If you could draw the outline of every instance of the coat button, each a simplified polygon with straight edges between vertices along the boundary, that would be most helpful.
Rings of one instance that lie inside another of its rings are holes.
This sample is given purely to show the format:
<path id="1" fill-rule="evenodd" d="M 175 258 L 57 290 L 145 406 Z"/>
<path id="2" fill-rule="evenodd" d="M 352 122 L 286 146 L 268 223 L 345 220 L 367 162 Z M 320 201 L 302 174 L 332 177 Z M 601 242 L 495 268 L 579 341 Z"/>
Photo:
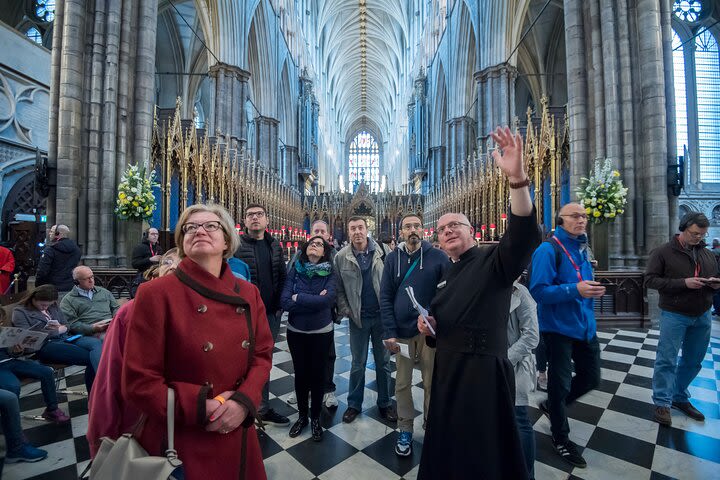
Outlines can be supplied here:
<path id="1" fill-rule="evenodd" d="M 250 342 L 248 340 L 244 340 L 241 345 L 243 349 L 248 349 L 250 345 Z"/>
<path id="2" fill-rule="evenodd" d="M 203 304 L 200 304 L 197 309 L 198 313 L 205 313 L 207 310 L 207 306 Z"/>
<path id="3" fill-rule="evenodd" d="M 237 307 L 236 309 L 236 313 L 241 314 L 245 313 L 245 308 L 243 307 Z"/>
<path id="4" fill-rule="evenodd" d="M 206 342 L 202 347 L 204 352 L 208 352 L 212 350 L 214 347 L 214 345 L 210 342 Z"/>

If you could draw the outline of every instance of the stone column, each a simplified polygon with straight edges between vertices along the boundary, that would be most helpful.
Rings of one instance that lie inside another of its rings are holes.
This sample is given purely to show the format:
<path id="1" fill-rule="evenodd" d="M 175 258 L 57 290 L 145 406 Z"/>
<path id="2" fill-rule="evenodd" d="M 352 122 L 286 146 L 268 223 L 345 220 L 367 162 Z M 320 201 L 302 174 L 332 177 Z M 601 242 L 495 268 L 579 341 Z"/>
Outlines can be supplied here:
<path id="1" fill-rule="evenodd" d="M 272 172 L 277 173 L 279 168 L 278 157 L 278 132 L 279 120 L 270 117 L 258 116 L 256 119 L 256 150 L 255 155 L 259 162 L 263 164 Z"/>
<path id="2" fill-rule="evenodd" d="M 114 214 L 116 188 L 121 174 L 129 162 L 148 165 L 153 120 L 155 50 L 157 21 L 157 0 L 119 0 L 115 2 L 93 2 L 89 0 L 68 0 L 58 3 L 54 28 L 56 41 L 51 66 L 52 85 L 51 90 L 49 161 L 51 166 L 57 166 L 57 182 L 55 206 L 48 221 L 66 223 L 82 248 L 86 263 L 107 265 L 126 264 L 124 232 L 128 223 L 118 221 Z"/>
<path id="3" fill-rule="evenodd" d="M 515 110 L 515 81 L 517 77 L 517 70 L 514 66 L 507 63 L 503 63 L 480 70 L 474 74 L 474 79 L 477 85 L 478 96 L 477 105 L 477 133 L 476 142 L 481 151 L 487 151 L 487 141 L 490 132 L 500 125 L 511 125 Z"/>
<path id="4" fill-rule="evenodd" d="M 233 149 L 247 146 L 247 123 L 245 103 L 248 92 L 250 73 L 238 67 L 219 62 L 209 68 L 209 73 L 214 85 L 214 104 L 213 113 L 210 117 L 208 132 L 211 136 L 219 136 L 224 137 L 228 146 Z"/>
<path id="5" fill-rule="evenodd" d="M 465 164 L 468 156 L 474 149 L 475 133 L 475 121 L 470 117 L 458 117 L 448 120 L 448 154 L 450 165 L 449 167 L 451 175 L 457 173 L 460 167 Z"/>

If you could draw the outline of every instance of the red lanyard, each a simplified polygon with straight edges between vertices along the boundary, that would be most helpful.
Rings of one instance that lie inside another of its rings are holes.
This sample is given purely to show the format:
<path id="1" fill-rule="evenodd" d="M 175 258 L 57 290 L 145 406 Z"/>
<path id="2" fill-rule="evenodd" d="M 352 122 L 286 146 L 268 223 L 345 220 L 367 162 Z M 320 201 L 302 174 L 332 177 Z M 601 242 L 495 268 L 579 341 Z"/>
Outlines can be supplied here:
<path id="1" fill-rule="evenodd" d="M 552 239 L 556 241 L 559 246 L 560 246 L 571 263 L 576 272 L 579 282 L 582 282 L 583 280 L 580 269 L 566 248 L 560 240 L 555 236 L 552 237 Z"/>
<path id="2" fill-rule="evenodd" d="M 153 244 L 149 243 L 149 247 L 151 252 L 151 256 L 155 256 L 154 250 L 152 245 Z"/>

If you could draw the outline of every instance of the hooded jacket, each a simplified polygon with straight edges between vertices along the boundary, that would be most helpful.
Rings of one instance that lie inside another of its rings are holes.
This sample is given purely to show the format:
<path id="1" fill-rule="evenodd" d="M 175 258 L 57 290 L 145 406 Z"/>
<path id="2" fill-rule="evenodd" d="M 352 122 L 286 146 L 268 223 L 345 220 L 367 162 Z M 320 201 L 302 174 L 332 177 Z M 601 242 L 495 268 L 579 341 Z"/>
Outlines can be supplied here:
<path id="1" fill-rule="evenodd" d="M 265 307 L 268 314 L 273 314 L 280 309 L 280 298 L 287 274 L 283 252 L 279 242 L 267 232 L 265 232 L 263 241 L 268 243 L 270 250 L 272 273 L 271 271 L 273 293 L 272 298 Z M 233 256 L 245 262 L 249 268 L 250 276 L 250 281 L 262 291 L 259 284 L 260 278 L 258 271 L 258 260 L 256 250 L 256 244 L 259 241 L 244 233 L 241 237 L 241 244 Z"/>
<path id="2" fill-rule="evenodd" d="M 405 242 L 400 243 L 396 249 L 387 256 L 380 288 L 380 310 L 384 330 L 383 339 L 400 338 L 407 339 L 418 335 L 417 322 L 418 313 L 413 307 L 405 288 L 412 285 L 416 299 L 421 305 L 428 308 L 444 272 L 449 263 L 449 258 L 442 250 L 434 248 L 429 242 L 422 240 L 419 248 L 410 255 L 407 251 L 407 247 Z M 412 266 L 412 271 L 407 274 Z"/>
<path id="3" fill-rule="evenodd" d="M 39 261 L 36 276 L 36 285 L 52 284 L 56 287 L 58 291 L 66 292 L 71 290 L 74 284 L 72 276 L 72 270 L 79 264 L 81 257 L 81 252 L 78 246 L 72 239 L 66 238 L 62 238 L 53 244 L 46 246 Z"/>
<path id="4" fill-rule="evenodd" d="M 538 305 L 538 318 L 540 331 L 555 333 L 576 339 L 589 341 L 596 333 L 596 322 L 594 312 L 594 299 L 582 297 L 577 288 L 579 280 L 574 266 L 564 252 L 560 256 L 560 264 L 556 269 L 556 253 L 550 242 L 543 242 L 534 252 L 532 258 L 532 273 L 530 281 L 529 290 Z M 587 251 L 587 236 L 583 234 L 574 239 L 561 227 L 556 227 L 555 236 L 565 247 L 580 270 L 583 280 L 593 280 L 593 273 Z"/>

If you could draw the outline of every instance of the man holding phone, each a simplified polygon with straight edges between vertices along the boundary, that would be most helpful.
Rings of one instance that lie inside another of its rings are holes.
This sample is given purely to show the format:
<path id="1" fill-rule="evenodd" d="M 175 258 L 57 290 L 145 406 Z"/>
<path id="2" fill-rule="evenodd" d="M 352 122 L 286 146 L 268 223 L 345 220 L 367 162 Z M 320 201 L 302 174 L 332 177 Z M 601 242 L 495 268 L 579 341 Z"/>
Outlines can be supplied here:
<path id="1" fill-rule="evenodd" d="M 660 331 L 654 367 L 653 386 L 654 419 L 659 423 L 668 426 L 672 424 L 670 408 L 674 407 L 696 421 L 704 421 L 704 415 L 690 403 L 688 387 L 699 372 L 709 344 L 711 331 L 711 308 L 714 294 L 720 289 L 720 280 L 718 276 L 718 265 L 712 252 L 705 248 L 704 240 L 710 223 L 704 214 L 690 211 L 681 218 L 678 233 L 667 243 L 653 250 L 650 254 L 645 273 L 645 286 L 659 291 Z M 678 352 L 682 348 L 682 356 L 678 363 Z"/>
<path id="2" fill-rule="evenodd" d="M 594 299 L 605 295 L 605 287 L 593 279 L 593 271 L 588 255 L 586 230 L 588 217 L 583 205 L 571 202 L 562 207 L 557 215 L 555 235 L 548 241 L 542 243 L 533 254 L 529 289 L 538 306 L 539 329 L 546 346 L 548 363 L 548 399 L 540 404 L 540 409 L 550 420 L 553 446 L 560 457 L 575 467 L 586 468 L 586 462 L 577 449 L 577 445 L 569 439 L 569 428 L 566 407 L 600 384 L 600 350 L 596 332 L 596 322 L 594 314 Z M 572 361 L 576 375 L 572 376 L 573 370 Z"/>

